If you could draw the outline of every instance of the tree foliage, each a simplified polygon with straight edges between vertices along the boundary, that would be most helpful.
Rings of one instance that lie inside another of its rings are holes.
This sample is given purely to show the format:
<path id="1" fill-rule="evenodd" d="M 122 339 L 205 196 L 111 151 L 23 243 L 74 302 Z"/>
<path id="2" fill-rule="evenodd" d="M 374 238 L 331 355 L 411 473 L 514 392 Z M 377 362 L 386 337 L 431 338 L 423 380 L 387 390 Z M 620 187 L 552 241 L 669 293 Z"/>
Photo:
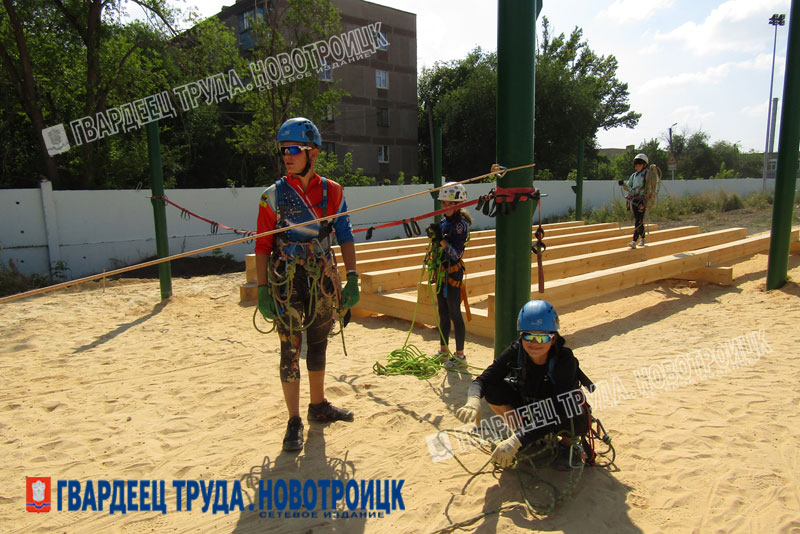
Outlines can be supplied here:
<path id="1" fill-rule="evenodd" d="M 327 89 L 321 92 L 319 76 L 313 74 L 263 91 L 250 91 L 237 97 L 249 120 L 234 127 L 231 141 L 236 150 L 245 157 L 252 174 L 246 179 L 254 185 L 268 184 L 278 178 L 283 170 L 282 163 L 274 145 L 279 127 L 287 119 L 293 116 L 306 116 L 320 127 L 323 140 L 325 136 L 324 118 L 345 93 L 332 82 L 325 83 Z M 273 57 L 280 53 L 286 53 L 341 32 L 338 11 L 331 5 L 330 0 L 289 0 L 285 7 L 278 3 L 275 11 L 268 11 L 265 19 L 255 18 L 251 32 L 254 37 L 255 46 L 252 50 L 252 56 L 259 58 Z"/>
<path id="2" fill-rule="evenodd" d="M 623 126 L 634 127 L 641 115 L 629 110 L 627 85 L 616 79 L 617 62 L 614 56 L 597 56 L 582 39 L 582 31 L 576 27 L 567 39 L 564 34 L 553 36 L 547 18 L 542 18 L 542 40 L 537 51 L 536 92 L 535 161 L 539 170 L 548 170 L 556 177 L 564 178 L 577 161 L 576 147 L 579 138 L 584 138 L 588 159 L 596 158 L 596 134 L 598 130 Z M 485 53 L 477 47 L 465 59 L 436 64 L 430 69 L 423 69 L 418 85 L 418 124 L 423 172 L 430 174 L 430 121 L 441 118 L 443 125 L 443 173 L 454 178 L 464 178 L 485 172 L 494 161 L 496 140 L 497 61 L 496 53 Z"/>
<path id="3" fill-rule="evenodd" d="M 233 98 L 202 104 L 184 111 L 172 89 L 234 69 L 246 83 L 250 74 L 248 60 L 240 55 L 236 34 L 216 17 L 203 21 L 186 18 L 163 0 L 4 0 L 0 15 L 0 98 L 4 107 L 0 119 L 0 187 L 35 187 L 41 178 L 49 178 L 56 189 L 83 188 L 121 188 L 150 183 L 145 128 L 136 128 L 81 145 L 54 157 L 48 155 L 42 138 L 41 129 L 62 123 L 69 130 L 69 122 L 163 92 L 169 93 L 178 116 L 159 121 L 165 186 L 170 187 L 223 187 L 232 176 L 244 185 L 268 184 L 281 170 L 273 142 L 278 125 L 290 115 L 305 115 L 318 122 L 343 93 L 330 86 L 320 92 L 321 84 L 315 75 L 264 91 L 248 91 Z M 252 34 L 256 44 L 249 56 L 262 58 L 328 37 L 339 30 L 338 13 L 328 0 L 278 2 L 276 9 L 266 10 L 264 0 L 256 0 L 262 17 L 254 17 Z M 145 8 L 148 21 L 123 22 L 125 9 L 131 4 Z M 189 25 L 191 30 L 180 32 L 175 28 Z"/>

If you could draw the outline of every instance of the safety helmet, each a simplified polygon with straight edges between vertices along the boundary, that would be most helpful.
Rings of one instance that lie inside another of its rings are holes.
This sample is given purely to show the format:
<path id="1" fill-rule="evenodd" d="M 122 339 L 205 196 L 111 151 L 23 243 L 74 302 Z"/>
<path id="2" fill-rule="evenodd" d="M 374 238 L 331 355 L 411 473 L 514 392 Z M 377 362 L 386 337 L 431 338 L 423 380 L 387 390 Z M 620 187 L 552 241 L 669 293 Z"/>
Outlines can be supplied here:
<path id="1" fill-rule="evenodd" d="M 467 200 L 467 194 L 466 189 L 462 184 L 455 182 L 444 183 L 445 187 L 439 190 L 438 200 L 443 201 L 451 201 L 462 202 Z"/>
<path id="2" fill-rule="evenodd" d="M 523 306 L 519 313 L 517 324 L 517 330 L 521 332 L 530 331 L 556 332 L 559 328 L 559 323 L 558 316 L 552 304 L 544 300 L 531 300 Z"/>
<path id="3" fill-rule="evenodd" d="M 643 161 L 645 165 L 649 165 L 649 160 L 647 155 L 643 153 L 638 153 L 635 157 L 633 161 L 635 165 L 637 160 L 639 160 Z"/>
<path id="4" fill-rule="evenodd" d="M 287 141 L 291 141 L 303 143 L 312 143 L 321 149 L 322 145 L 322 139 L 319 131 L 312 121 L 303 117 L 297 117 L 289 119 L 282 124 L 277 134 L 276 143 Z"/>

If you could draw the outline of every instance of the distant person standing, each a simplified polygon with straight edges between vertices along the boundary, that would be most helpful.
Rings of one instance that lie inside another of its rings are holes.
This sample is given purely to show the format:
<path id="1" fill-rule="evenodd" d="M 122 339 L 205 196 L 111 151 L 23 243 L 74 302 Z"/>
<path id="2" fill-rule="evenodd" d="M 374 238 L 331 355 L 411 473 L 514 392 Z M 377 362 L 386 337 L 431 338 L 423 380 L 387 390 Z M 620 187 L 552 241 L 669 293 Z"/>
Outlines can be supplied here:
<path id="1" fill-rule="evenodd" d="M 628 244 L 632 248 L 636 248 L 638 239 L 641 238 L 641 247 L 646 245 L 644 220 L 646 207 L 646 198 L 645 191 L 649 160 L 647 154 L 640 153 L 635 156 L 633 163 L 635 172 L 626 180 L 619 180 L 618 184 L 623 187 L 626 192 L 627 205 L 628 209 L 633 211 L 635 221 L 634 222 L 635 227 L 633 235 L 633 240 Z"/>

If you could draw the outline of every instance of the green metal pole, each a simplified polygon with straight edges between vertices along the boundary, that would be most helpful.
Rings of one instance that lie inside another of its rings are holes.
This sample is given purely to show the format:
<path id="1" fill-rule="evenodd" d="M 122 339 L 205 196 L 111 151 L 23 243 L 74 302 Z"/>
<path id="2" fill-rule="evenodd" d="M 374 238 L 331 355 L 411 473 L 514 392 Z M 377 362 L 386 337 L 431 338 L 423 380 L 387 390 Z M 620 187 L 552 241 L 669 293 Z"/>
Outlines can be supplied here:
<path id="1" fill-rule="evenodd" d="M 584 138 L 579 138 L 577 146 L 577 173 L 575 189 L 576 197 L 575 220 L 578 221 L 582 220 L 582 209 L 583 187 L 583 175 L 584 153 Z"/>
<path id="2" fill-rule="evenodd" d="M 157 258 L 169 257 L 165 203 L 162 198 L 164 194 L 160 140 L 158 121 L 154 121 L 146 124 L 151 181 L 152 196 L 151 201 L 154 212 Z M 165 262 L 158 265 L 161 294 L 162 301 L 172 296 L 171 273 L 171 267 L 170 262 Z"/>
<path id="3" fill-rule="evenodd" d="M 800 30 L 797 19 L 800 15 L 799 0 L 792 0 L 789 21 L 787 50 L 780 132 L 771 235 L 769 253 L 766 290 L 781 288 L 787 280 L 788 264 L 793 207 L 796 189 L 798 162 L 798 146 L 800 142 L 800 99 L 797 94 L 800 90 Z"/>
<path id="4" fill-rule="evenodd" d="M 535 55 L 535 25 L 541 6 L 541 1 L 498 0 L 498 38 L 497 137 L 496 144 L 497 162 L 507 168 L 533 163 L 534 147 Z M 514 212 L 507 215 L 498 212 L 496 233 L 495 330 L 494 348 L 496 358 L 517 336 L 516 319 L 520 309 L 531 297 L 531 226 L 535 206 L 533 202 L 521 202 Z M 533 187 L 533 169 L 529 168 L 509 173 L 497 181 L 500 188 Z"/>
<path id="5" fill-rule="evenodd" d="M 443 186 L 442 179 L 442 119 L 436 119 L 434 129 L 434 189 Z M 434 193 L 434 211 L 441 209 L 441 203 L 438 199 L 438 193 Z M 437 214 L 434 219 L 437 223 L 441 220 L 442 216 Z"/>

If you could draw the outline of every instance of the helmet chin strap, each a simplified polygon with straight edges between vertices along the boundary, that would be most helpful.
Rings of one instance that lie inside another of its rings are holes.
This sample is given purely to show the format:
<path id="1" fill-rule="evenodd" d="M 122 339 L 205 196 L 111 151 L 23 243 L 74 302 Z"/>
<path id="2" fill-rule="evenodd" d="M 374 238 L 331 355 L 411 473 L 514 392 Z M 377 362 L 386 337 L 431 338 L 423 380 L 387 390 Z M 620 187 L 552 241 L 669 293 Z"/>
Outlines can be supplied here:
<path id="1" fill-rule="evenodd" d="M 306 164 L 301 174 L 304 178 L 311 168 L 312 163 L 310 157 L 309 152 L 311 151 L 306 150 L 302 152 L 304 152 L 306 156 Z"/>

